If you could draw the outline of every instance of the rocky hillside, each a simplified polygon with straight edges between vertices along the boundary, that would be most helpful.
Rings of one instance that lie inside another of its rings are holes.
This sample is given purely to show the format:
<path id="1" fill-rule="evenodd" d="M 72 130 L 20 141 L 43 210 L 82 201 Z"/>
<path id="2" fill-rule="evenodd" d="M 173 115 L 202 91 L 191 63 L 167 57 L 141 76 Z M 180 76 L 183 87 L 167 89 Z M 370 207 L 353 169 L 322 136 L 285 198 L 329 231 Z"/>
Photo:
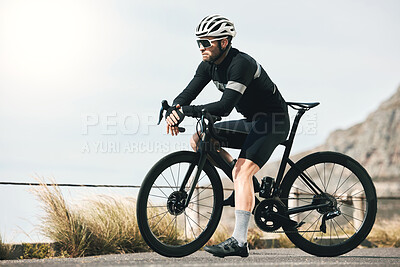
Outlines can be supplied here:
<path id="1" fill-rule="evenodd" d="M 372 177 L 380 179 L 391 178 L 396 178 L 400 177 L 400 86 L 396 93 L 391 97 L 380 105 L 378 109 L 369 115 L 365 121 L 345 130 L 337 130 L 330 134 L 330 135 L 321 149 L 337 151 L 350 155 L 359 161 L 368 171 Z"/>

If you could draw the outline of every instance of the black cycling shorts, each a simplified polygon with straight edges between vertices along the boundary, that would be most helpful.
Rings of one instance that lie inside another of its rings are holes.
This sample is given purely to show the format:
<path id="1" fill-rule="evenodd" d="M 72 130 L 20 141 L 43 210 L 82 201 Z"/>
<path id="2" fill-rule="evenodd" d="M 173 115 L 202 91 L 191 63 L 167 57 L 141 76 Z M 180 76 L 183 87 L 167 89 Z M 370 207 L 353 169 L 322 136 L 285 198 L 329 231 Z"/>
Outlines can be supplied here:
<path id="1" fill-rule="evenodd" d="M 284 141 L 285 141 L 290 129 L 290 123 L 288 114 L 274 114 L 263 114 L 257 117 L 255 120 L 251 121 L 245 119 L 221 122 L 215 124 L 215 128 L 218 134 L 219 135 L 226 138 L 226 142 L 221 143 L 221 146 L 230 148 L 241 149 L 239 157 L 251 160 L 261 168 L 268 160 L 277 146 Z"/>

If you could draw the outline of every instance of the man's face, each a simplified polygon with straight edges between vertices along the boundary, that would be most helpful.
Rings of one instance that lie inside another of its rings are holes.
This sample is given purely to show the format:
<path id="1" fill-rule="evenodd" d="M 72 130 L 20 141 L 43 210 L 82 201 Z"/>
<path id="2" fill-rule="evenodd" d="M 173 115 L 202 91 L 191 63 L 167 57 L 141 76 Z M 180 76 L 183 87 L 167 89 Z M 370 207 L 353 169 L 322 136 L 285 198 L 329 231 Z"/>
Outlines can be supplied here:
<path id="1" fill-rule="evenodd" d="M 201 39 L 208 39 L 210 40 L 212 45 L 210 47 L 204 48 L 201 44 L 199 49 L 202 55 L 203 61 L 210 62 L 214 62 L 220 55 L 221 51 L 218 45 L 218 41 L 212 41 L 212 40 L 217 38 L 212 37 L 205 37 Z"/>

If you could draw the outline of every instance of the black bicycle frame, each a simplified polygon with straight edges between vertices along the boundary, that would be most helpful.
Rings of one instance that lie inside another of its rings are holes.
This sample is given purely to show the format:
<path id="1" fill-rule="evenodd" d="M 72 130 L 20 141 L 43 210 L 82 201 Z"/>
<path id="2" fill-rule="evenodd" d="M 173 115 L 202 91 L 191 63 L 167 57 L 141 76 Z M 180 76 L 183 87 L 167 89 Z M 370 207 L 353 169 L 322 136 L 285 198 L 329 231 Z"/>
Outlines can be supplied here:
<path id="1" fill-rule="evenodd" d="M 300 172 L 300 176 L 310 189 L 317 195 L 324 193 L 305 173 L 298 169 L 295 164 L 289 157 L 294 140 L 295 135 L 301 118 L 305 113 L 306 109 L 300 109 L 297 113 L 290 132 L 289 137 L 286 141 L 280 144 L 286 147 L 283 154 L 276 181 L 274 185 L 272 196 L 275 197 L 279 197 L 280 193 L 280 187 L 287 164 L 296 169 Z"/>
<path id="2" fill-rule="evenodd" d="M 184 191 L 187 183 L 194 170 L 195 166 L 198 166 L 197 171 L 193 180 L 192 185 L 188 194 L 185 205 L 187 207 L 193 194 L 201 172 L 202 171 L 208 156 L 212 159 L 221 170 L 233 181 L 232 172 L 232 166 L 223 159 L 216 150 L 214 142 L 211 141 L 211 133 L 208 131 L 203 131 L 206 127 L 203 117 L 202 120 L 202 131 L 204 133 L 199 144 L 197 153 L 199 156 L 197 162 L 193 162 L 190 166 L 187 172 L 180 188 L 180 191 Z M 300 109 L 297 113 L 290 132 L 288 139 L 280 144 L 286 147 L 281 161 L 281 162 L 276 180 L 273 189 L 272 197 L 280 197 L 280 187 L 283 180 L 283 177 L 287 164 L 299 171 L 299 175 L 307 186 L 317 195 L 323 194 L 323 192 L 305 173 L 298 169 L 294 162 L 289 157 L 297 129 L 301 118 L 305 113 L 306 109 Z M 286 212 L 288 214 L 293 214 L 324 207 L 329 204 L 323 204 L 315 205 L 311 204 L 291 209 Z M 256 196 L 256 203 L 260 202 Z"/>

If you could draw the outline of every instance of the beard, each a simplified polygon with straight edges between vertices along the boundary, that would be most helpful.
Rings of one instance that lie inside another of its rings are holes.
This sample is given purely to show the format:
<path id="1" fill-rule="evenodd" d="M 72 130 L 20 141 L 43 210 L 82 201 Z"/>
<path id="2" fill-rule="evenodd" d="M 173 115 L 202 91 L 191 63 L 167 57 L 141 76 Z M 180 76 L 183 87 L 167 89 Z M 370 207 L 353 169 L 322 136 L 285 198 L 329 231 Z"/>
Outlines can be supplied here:
<path id="1" fill-rule="evenodd" d="M 219 59 L 223 53 L 221 50 L 221 49 L 218 48 L 218 53 L 213 55 L 210 55 L 208 59 L 204 59 L 203 61 L 212 63 Z"/>

